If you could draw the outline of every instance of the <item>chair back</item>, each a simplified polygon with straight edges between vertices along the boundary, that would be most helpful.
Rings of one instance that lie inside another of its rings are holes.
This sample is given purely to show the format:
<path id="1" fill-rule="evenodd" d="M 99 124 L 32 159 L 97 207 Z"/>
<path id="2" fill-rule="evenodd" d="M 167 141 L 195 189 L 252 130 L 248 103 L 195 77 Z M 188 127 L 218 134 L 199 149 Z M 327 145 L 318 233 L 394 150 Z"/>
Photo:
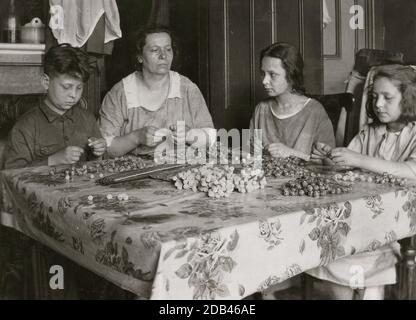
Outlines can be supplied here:
<path id="1" fill-rule="evenodd" d="M 346 133 L 348 132 L 350 120 L 354 104 L 354 98 L 353 94 L 349 93 L 337 93 L 339 94 L 317 95 L 309 95 L 309 97 L 313 98 L 321 103 L 325 109 L 332 123 L 336 140 L 336 144 L 338 147 L 345 146 L 349 143 L 346 138 L 350 135 Z"/>
<path id="2" fill-rule="evenodd" d="M 357 71 L 362 77 L 366 77 L 368 73 L 372 67 L 384 64 L 396 64 L 396 63 L 400 64 L 404 63 L 404 57 L 403 53 L 399 52 L 393 52 L 385 50 L 373 49 L 364 48 L 358 51 L 355 56 L 355 61 L 354 65 L 353 70 Z"/>
<path id="3" fill-rule="evenodd" d="M 346 141 L 350 141 L 359 131 L 362 126 L 363 118 L 362 108 L 363 100 L 363 96 L 366 92 L 365 87 L 366 79 L 371 72 L 370 70 L 374 67 L 385 64 L 404 64 L 404 55 L 400 52 L 394 52 L 385 50 L 371 49 L 364 48 L 358 51 L 355 56 L 355 61 L 353 69 L 349 77 L 346 89 L 346 92 L 350 92 L 354 95 L 355 99 L 354 107 L 350 116 L 350 121 L 349 125 L 350 129 L 346 134 Z"/>

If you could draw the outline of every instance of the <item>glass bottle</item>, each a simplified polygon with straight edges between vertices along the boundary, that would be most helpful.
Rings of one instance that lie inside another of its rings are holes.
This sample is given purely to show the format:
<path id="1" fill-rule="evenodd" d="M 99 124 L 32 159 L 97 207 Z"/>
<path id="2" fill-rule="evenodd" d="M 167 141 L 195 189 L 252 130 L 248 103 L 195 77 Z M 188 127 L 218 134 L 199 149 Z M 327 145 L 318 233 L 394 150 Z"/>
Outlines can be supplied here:
<path id="1" fill-rule="evenodd" d="M 16 13 L 15 0 L 10 0 L 9 3 L 9 10 L 4 22 L 3 29 L 2 41 L 8 43 L 15 43 L 19 42 L 19 31 L 20 23 L 19 18 Z"/>

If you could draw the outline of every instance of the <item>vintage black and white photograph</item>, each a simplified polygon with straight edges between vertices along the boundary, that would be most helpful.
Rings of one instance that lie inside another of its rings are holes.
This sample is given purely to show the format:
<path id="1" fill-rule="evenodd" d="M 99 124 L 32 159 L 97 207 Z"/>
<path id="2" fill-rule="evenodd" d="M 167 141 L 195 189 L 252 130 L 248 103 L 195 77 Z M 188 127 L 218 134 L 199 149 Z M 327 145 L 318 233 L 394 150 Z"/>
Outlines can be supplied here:
<path id="1" fill-rule="evenodd" d="M 0 300 L 164 300 L 157 315 L 190 318 L 199 314 L 256 315 L 256 303 L 266 300 L 416 300 L 416 0 L 0 0 Z M 205 310 L 168 303 L 173 300 L 234 301 L 226 305 L 207 305 Z"/>

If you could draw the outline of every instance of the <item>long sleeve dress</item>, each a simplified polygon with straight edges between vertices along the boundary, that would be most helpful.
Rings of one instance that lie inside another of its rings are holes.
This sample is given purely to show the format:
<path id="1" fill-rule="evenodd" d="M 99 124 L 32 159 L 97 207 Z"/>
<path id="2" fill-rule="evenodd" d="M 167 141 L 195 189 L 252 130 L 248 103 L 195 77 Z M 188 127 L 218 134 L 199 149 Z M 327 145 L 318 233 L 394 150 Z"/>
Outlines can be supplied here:
<path id="1" fill-rule="evenodd" d="M 308 271 L 309 274 L 318 278 L 329 281 L 348 286 L 352 275 L 351 268 L 355 266 L 361 267 L 364 272 L 364 287 L 376 286 L 392 284 L 396 283 L 396 273 L 395 266 L 399 252 L 399 244 L 396 242 L 375 249 L 369 248 L 364 252 L 334 261 L 327 266 L 321 267 Z M 369 156 L 391 161 L 400 162 L 404 162 L 413 171 L 415 176 L 410 178 L 416 178 L 416 122 L 409 122 L 400 132 L 388 132 L 385 124 L 379 125 L 371 124 L 365 126 L 355 138 L 349 144 L 348 148 L 356 152 Z"/>

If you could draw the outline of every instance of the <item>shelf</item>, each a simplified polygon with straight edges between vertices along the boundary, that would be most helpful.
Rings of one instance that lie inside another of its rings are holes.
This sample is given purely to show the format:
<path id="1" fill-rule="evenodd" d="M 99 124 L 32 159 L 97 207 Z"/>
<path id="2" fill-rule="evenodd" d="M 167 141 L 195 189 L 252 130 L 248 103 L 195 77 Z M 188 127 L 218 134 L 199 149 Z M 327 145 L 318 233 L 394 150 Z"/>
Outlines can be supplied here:
<path id="1" fill-rule="evenodd" d="M 1 51 L 5 50 L 20 51 L 44 51 L 45 49 L 45 44 L 41 44 L 21 43 L 1 43 L 0 41 L 0 49 Z"/>
<path id="2" fill-rule="evenodd" d="M 18 43 L 14 44 L 8 43 L 0 43 L 0 65 L 35 65 L 42 65 L 43 56 L 45 51 L 45 44 L 40 44 Z"/>

